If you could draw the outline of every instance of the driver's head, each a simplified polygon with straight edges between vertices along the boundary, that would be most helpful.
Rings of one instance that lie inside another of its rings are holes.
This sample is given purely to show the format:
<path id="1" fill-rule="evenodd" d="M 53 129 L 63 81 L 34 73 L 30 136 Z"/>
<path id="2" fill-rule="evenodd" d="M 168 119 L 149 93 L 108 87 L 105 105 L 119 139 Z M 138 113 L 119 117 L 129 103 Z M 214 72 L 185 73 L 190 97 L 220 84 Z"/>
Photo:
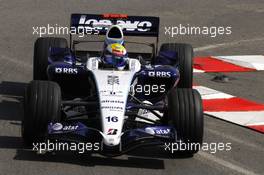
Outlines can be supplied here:
<path id="1" fill-rule="evenodd" d="M 113 66 L 120 70 L 123 70 L 125 68 L 127 60 L 127 52 L 125 48 L 122 44 L 116 43 L 112 43 L 114 44 L 109 44 L 106 48 L 104 52 L 104 54 L 103 58 L 105 63 Z"/>

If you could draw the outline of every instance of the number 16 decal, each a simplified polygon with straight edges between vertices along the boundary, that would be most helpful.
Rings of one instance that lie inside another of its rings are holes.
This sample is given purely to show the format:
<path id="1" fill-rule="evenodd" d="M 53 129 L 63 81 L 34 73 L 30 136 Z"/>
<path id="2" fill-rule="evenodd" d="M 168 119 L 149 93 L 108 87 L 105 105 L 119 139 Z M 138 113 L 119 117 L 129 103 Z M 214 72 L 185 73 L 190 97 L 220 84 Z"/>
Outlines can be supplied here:
<path id="1" fill-rule="evenodd" d="M 118 122 L 118 117 L 114 116 L 110 117 L 111 116 L 107 117 L 106 118 L 108 122 Z"/>

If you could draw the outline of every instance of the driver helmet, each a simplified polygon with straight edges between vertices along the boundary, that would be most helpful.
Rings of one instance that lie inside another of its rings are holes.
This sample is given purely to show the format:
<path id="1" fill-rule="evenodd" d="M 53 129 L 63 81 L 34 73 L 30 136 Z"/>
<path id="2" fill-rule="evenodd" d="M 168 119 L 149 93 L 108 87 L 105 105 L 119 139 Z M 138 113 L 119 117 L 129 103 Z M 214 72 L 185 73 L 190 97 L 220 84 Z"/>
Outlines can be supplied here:
<path id="1" fill-rule="evenodd" d="M 125 68 L 127 61 L 127 52 L 125 48 L 122 44 L 116 43 L 112 43 L 114 44 L 109 44 L 106 48 L 104 54 L 104 58 L 103 58 L 105 63 L 109 65 L 111 65 L 115 67 L 119 70 L 123 70 Z"/>

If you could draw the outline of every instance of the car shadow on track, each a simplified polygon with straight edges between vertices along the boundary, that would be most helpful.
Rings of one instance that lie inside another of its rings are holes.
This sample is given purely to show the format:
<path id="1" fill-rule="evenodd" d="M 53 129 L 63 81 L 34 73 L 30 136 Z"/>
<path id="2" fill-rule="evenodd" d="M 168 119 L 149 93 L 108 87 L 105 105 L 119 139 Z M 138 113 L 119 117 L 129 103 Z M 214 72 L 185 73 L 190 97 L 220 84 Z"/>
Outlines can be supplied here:
<path id="1" fill-rule="evenodd" d="M 24 92 L 27 84 L 26 83 L 18 82 L 12 82 L 4 81 L 0 83 L 0 97 L 1 95 L 0 102 L 0 120 L 11 120 L 20 121 L 22 116 L 21 115 L 23 111 L 22 107 Z"/>
<path id="2" fill-rule="evenodd" d="M 5 99 L 2 99 L 0 103 L 0 120 L 5 120 L 20 121 L 22 116 L 22 114 L 21 116 L 23 110 L 22 107 L 22 103 L 19 101 L 15 100 L 10 101 Z"/>
<path id="3" fill-rule="evenodd" d="M 164 154 L 164 152 L 157 152 L 157 148 L 151 148 L 153 149 L 145 150 L 148 148 L 144 148 L 119 157 L 109 158 L 96 154 L 92 154 L 86 153 L 82 154 L 74 152 L 69 152 L 63 151 L 54 153 L 38 154 L 34 151 L 27 149 L 22 149 L 20 146 L 17 150 L 14 160 L 27 161 L 53 162 L 60 163 L 73 164 L 83 166 L 89 166 L 91 167 L 100 166 L 123 167 L 130 168 L 155 169 L 165 169 L 164 159 L 170 159 L 175 158 L 177 159 L 190 158 L 185 156 L 180 155 L 172 157 L 168 154 Z M 14 142 L 15 141 L 9 138 L 9 140 Z M 10 143 L 6 145 L 11 145 Z"/>
<path id="4" fill-rule="evenodd" d="M 135 151 L 123 156 L 111 158 L 104 157 L 97 154 L 92 154 L 86 153 L 82 154 L 75 152 L 70 152 L 63 151 L 54 153 L 38 154 L 30 149 L 25 149 L 23 146 L 23 142 L 21 137 L 4 136 L 0 136 L 0 149 L 16 149 L 16 154 L 13 159 L 19 161 L 49 162 L 60 163 L 73 164 L 83 166 L 88 166 L 92 167 L 97 166 L 125 167 L 133 168 L 154 169 L 165 169 L 164 159 L 171 159 L 171 157 L 163 152 L 157 148 L 144 148 Z M 174 158 L 178 159 L 187 158 L 179 156 Z"/>
<path id="5" fill-rule="evenodd" d="M 23 149 L 23 141 L 21 137 L 9 136 L 0 136 L 0 149 Z"/>
<path id="6" fill-rule="evenodd" d="M 151 169 L 165 169 L 164 162 L 164 161 L 160 159 L 148 158 L 136 157 L 128 156 L 120 158 L 118 157 L 113 158 L 109 158 L 103 157 L 99 155 L 82 154 L 70 152 L 63 152 L 51 153 L 47 153 L 43 155 L 39 155 L 34 152 L 30 150 L 17 149 L 17 153 L 14 159 L 17 160 L 35 161 L 48 162 L 65 163 L 70 164 L 74 164 L 82 166 L 88 166 L 92 167 L 97 166 L 101 166 L 122 167 L 136 168 Z"/>
<path id="7" fill-rule="evenodd" d="M 24 92 L 27 85 L 27 83 L 21 82 L 16 82 L 2 81 L 0 84 L 0 94 L 2 95 L 6 95 L 19 97 L 23 97 Z"/>

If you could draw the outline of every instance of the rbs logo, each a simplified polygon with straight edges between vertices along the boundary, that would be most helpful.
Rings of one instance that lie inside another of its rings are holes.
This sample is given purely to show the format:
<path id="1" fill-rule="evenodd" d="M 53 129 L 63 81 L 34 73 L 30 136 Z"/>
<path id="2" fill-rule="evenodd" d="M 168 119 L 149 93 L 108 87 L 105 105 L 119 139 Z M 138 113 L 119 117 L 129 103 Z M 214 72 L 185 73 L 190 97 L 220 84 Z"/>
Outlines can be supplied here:
<path id="1" fill-rule="evenodd" d="M 69 74 L 77 74 L 78 72 L 77 68 L 55 68 L 55 73 L 62 74 L 60 73 Z"/>
<path id="2" fill-rule="evenodd" d="M 149 71 L 148 74 L 149 77 L 157 77 L 166 78 L 170 78 L 171 76 L 171 72 L 157 71 Z"/>

